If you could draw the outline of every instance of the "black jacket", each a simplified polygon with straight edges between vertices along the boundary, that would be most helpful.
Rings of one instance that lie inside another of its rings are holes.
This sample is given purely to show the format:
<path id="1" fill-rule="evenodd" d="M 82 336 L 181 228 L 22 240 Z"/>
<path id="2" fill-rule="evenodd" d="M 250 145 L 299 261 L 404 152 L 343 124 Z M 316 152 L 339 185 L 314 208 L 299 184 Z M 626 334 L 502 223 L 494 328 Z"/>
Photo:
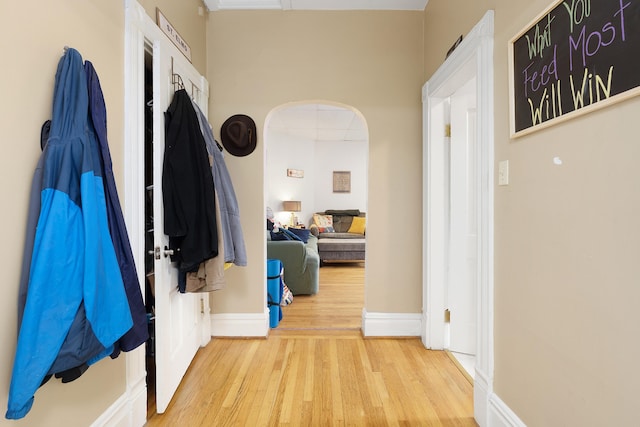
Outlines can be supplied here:
<path id="1" fill-rule="evenodd" d="M 175 92 L 171 105 L 165 114 L 165 149 L 162 181 L 164 210 L 164 232 L 169 236 L 170 246 L 175 252 L 171 260 L 179 262 L 180 271 L 193 271 L 202 262 L 218 255 L 218 244 L 215 208 L 214 183 L 205 143 L 191 99 L 185 90 L 181 89 Z"/>

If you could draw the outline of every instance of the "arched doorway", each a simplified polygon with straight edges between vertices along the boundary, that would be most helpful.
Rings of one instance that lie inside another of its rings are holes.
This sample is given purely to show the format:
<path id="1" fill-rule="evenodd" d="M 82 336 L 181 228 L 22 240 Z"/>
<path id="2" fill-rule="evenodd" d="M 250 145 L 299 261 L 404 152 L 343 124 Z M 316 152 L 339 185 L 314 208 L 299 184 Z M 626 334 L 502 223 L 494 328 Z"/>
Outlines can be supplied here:
<path id="1" fill-rule="evenodd" d="M 271 214 L 276 222 L 286 226 L 292 222 L 292 214 L 296 223 L 308 228 L 313 221 L 313 214 L 331 210 L 354 210 L 366 215 L 368 195 L 368 168 L 369 146 L 367 124 L 362 114 L 353 107 L 335 102 L 312 100 L 283 104 L 270 111 L 265 121 L 264 139 L 266 148 L 265 163 L 265 210 Z M 349 267 L 360 268 L 362 291 L 359 309 L 356 314 L 358 329 L 362 326 L 361 314 L 364 303 L 364 270 L 366 262 L 326 262 L 320 270 L 320 290 L 317 301 L 322 299 L 323 277 L 328 281 L 335 280 L 336 274 L 331 275 L 329 270 L 340 271 L 339 277 L 349 275 Z M 334 183 L 335 173 L 348 175 L 348 188 L 336 190 Z M 296 201 L 299 210 L 293 213 L 285 209 L 287 201 Z"/>

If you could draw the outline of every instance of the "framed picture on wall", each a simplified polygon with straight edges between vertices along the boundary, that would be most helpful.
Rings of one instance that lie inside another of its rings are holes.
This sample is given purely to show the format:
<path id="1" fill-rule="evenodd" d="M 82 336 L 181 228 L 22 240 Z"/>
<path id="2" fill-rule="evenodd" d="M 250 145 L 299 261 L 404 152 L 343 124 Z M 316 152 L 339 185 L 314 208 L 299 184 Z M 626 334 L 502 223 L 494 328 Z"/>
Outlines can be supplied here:
<path id="1" fill-rule="evenodd" d="M 287 175 L 288 177 L 299 178 L 303 178 L 304 176 L 304 172 L 303 170 L 291 169 L 287 169 Z"/>
<path id="2" fill-rule="evenodd" d="M 351 171 L 333 171 L 333 193 L 350 193 L 351 187 Z"/>

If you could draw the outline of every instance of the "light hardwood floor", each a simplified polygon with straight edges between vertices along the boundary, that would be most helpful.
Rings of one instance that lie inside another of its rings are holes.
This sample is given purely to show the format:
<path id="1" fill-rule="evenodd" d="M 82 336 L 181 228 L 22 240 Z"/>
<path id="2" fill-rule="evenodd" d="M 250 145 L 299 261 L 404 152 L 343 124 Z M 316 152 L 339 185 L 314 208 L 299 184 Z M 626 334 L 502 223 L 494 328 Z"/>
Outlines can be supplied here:
<path id="1" fill-rule="evenodd" d="M 425 350 L 419 339 L 363 339 L 360 331 L 363 302 L 364 267 L 358 264 L 352 265 L 335 264 L 321 267 L 320 293 L 311 297 L 295 296 L 292 306 L 284 307 L 284 316 L 278 327 L 271 330 L 268 339 L 236 339 L 216 338 L 198 353 L 165 414 L 151 416 L 146 426 L 336 426 L 351 425 L 382 426 L 476 426 L 473 416 L 473 387 L 444 352 Z"/>
<path id="2" fill-rule="evenodd" d="M 362 311 L 364 304 L 364 263 L 335 263 L 324 265 L 320 270 L 320 291 L 315 295 L 310 296 L 304 295 L 294 296 L 294 303 L 283 308 L 283 318 L 279 325 L 271 332 L 278 332 L 290 329 L 360 329 L 362 324 Z"/>

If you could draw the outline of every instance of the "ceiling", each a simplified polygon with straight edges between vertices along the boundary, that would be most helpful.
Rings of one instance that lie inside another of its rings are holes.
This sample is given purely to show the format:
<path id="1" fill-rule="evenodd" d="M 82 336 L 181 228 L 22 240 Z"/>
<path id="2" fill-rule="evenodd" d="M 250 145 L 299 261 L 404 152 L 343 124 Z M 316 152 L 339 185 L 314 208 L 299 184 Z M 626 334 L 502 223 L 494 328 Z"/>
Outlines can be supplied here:
<path id="1" fill-rule="evenodd" d="M 411 10 L 424 11 L 428 0 L 203 0 L 209 11 L 226 10 L 245 10 L 268 9 L 293 10 Z"/>
<path id="2" fill-rule="evenodd" d="M 268 130 L 306 140 L 323 141 L 368 141 L 368 133 L 365 121 L 352 110 L 342 107 L 324 104 L 306 104 L 287 107 L 275 111 L 268 122 Z"/>
<path id="3" fill-rule="evenodd" d="M 308 104 L 284 108 L 275 112 L 271 118 L 268 129 L 303 139 L 321 141 L 368 141 L 368 133 L 366 124 L 363 119 L 353 111 L 345 108 L 323 104 Z M 284 10 L 407 10 L 424 11 L 428 0 L 203 0 L 209 11 L 230 10 L 257 10 L 261 9 Z"/>

